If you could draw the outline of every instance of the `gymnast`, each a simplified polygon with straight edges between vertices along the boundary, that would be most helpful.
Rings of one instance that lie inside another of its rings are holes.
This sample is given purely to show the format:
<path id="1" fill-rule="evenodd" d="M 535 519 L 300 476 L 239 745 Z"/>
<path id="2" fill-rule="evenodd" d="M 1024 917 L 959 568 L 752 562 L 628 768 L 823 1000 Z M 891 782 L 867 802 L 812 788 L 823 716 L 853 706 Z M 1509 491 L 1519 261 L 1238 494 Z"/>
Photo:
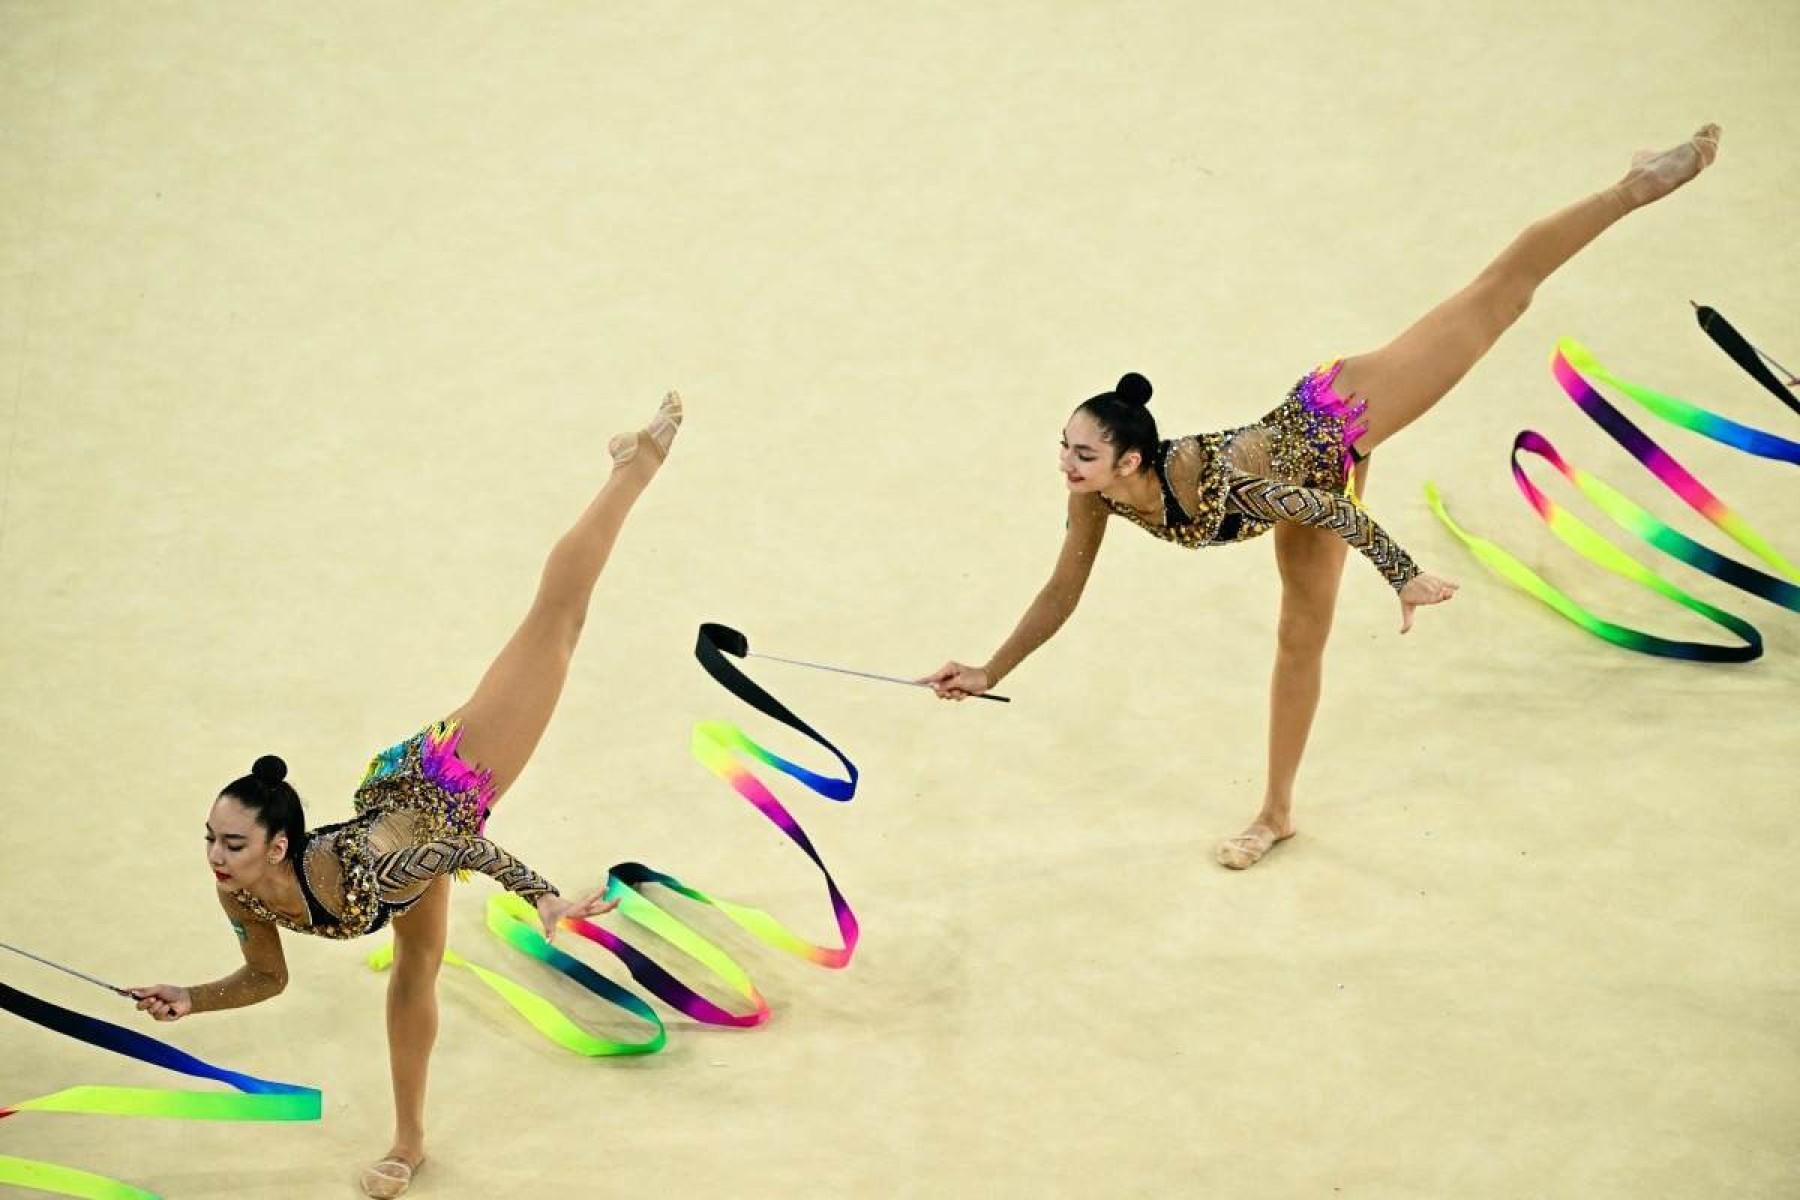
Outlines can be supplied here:
<path id="1" fill-rule="evenodd" d="M 1152 385 L 1135 372 L 1079 406 L 1063 429 L 1060 462 L 1068 490 L 1066 535 L 1053 572 L 1009 637 L 980 668 L 953 661 L 918 682 L 931 684 L 940 698 L 959 700 L 991 690 L 1064 624 L 1077 607 L 1110 517 L 1119 516 L 1158 537 L 1191 549 L 1242 541 L 1272 530 L 1282 593 L 1271 693 L 1266 785 L 1261 809 L 1244 832 L 1219 844 L 1216 859 L 1227 868 L 1246 869 L 1296 832 L 1291 809 L 1295 780 L 1320 696 L 1323 658 L 1346 551 L 1355 546 L 1399 596 L 1402 634 L 1412 627 L 1415 609 L 1453 599 L 1459 585 L 1425 572 L 1361 507 L 1371 451 L 1435 406 L 1525 311 L 1538 285 L 1625 214 L 1658 200 L 1697 176 L 1717 154 L 1720 129 L 1708 123 L 1678 147 L 1659 153 L 1641 150 L 1619 182 L 1530 225 L 1471 282 L 1380 349 L 1327 363 L 1301 378 L 1280 406 L 1253 425 L 1162 442 L 1147 407 Z"/>
<path id="2" fill-rule="evenodd" d="M 465 705 L 409 739 L 376 756 L 355 793 L 352 819 L 306 831 L 302 806 L 281 759 L 265 754 L 246 775 L 228 784 L 210 807 L 205 835 L 219 900 L 238 939 L 245 965 L 222 979 L 196 985 L 131 988 L 140 1008 L 161 1021 L 257 1003 L 283 992 L 288 974 L 277 928 L 343 940 L 393 925 L 395 945 L 386 1009 L 395 1116 L 394 1141 L 386 1156 L 362 1172 L 362 1189 L 372 1197 L 402 1195 L 424 1160 L 424 1108 L 429 1059 L 438 1025 L 435 983 L 445 947 L 452 873 L 477 870 L 534 904 L 548 938 L 561 921 L 606 912 L 617 905 L 600 888 L 573 901 L 482 833 L 491 807 L 513 785 L 540 740 L 561 692 L 595 586 L 628 513 L 665 459 L 683 416 L 679 395 L 669 393 L 646 429 L 611 439 L 612 474 L 583 514 L 550 552 L 533 605 Z"/>

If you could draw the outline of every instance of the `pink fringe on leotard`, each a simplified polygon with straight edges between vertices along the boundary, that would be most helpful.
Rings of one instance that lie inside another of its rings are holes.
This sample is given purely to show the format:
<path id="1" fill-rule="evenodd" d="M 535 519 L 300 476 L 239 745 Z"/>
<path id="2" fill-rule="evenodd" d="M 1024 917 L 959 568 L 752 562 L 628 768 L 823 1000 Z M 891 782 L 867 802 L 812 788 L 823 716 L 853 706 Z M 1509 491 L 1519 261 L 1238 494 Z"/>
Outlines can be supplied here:
<path id="1" fill-rule="evenodd" d="M 464 734 L 460 722 L 441 722 L 426 730 L 421 751 L 421 762 L 425 776 L 454 795 L 473 791 L 479 807 L 479 824 L 484 827 L 493 804 L 494 794 L 491 771 L 466 764 L 455 752 Z"/>
<path id="2" fill-rule="evenodd" d="M 494 791 L 491 771 L 469 765 L 457 755 L 457 748 L 464 733 L 458 721 L 442 721 L 429 726 L 416 735 L 376 755 L 370 763 L 363 781 L 364 786 L 390 777 L 405 769 L 409 750 L 417 749 L 417 775 L 443 793 L 445 802 L 462 811 L 451 821 L 465 832 L 482 833 L 494 802 Z"/>
<path id="3" fill-rule="evenodd" d="M 1307 374 L 1298 387 L 1301 402 L 1308 411 L 1331 417 L 1342 422 L 1343 468 L 1346 480 L 1350 479 L 1355 460 L 1351 452 L 1352 444 L 1367 431 L 1366 402 L 1353 403 L 1335 391 L 1333 384 L 1342 364 L 1340 358 Z"/>

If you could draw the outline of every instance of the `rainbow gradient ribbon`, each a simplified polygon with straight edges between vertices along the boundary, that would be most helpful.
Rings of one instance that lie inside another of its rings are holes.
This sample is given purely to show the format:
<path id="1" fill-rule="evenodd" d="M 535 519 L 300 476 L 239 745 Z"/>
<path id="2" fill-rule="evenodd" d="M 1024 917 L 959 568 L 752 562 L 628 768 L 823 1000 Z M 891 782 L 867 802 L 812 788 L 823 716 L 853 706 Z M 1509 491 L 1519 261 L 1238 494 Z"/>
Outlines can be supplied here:
<path id="1" fill-rule="evenodd" d="M 54 1032 L 150 1065 L 230 1085 L 236 1093 L 81 1085 L 0 1108 L 0 1119 L 29 1111 L 221 1121 L 309 1121 L 321 1119 L 321 1094 L 317 1089 L 267 1080 L 217 1067 L 157 1039 L 61 1007 L 0 983 L 0 1009 Z M 156 1200 L 155 1194 L 116 1180 L 56 1164 L 0 1154 L 0 1183 L 93 1200 Z"/>
<path id="2" fill-rule="evenodd" d="M 745 1028 L 768 1021 L 771 1009 L 747 972 L 728 953 L 653 900 L 648 889 L 661 889 L 720 912 L 758 941 L 819 965 L 838 969 L 850 963 L 860 934 L 856 917 L 808 835 L 773 793 L 745 764 L 752 762 L 786 775 L 827 800 L 846 802 L 855 797 L 858 769 L 835 745 L 743 674 L 725 655 L 742 658 L 749 650 L 745 635 L 724 625 L 702 624 L 694 652 L 703 669 L 735 697 L 829 751 L 842 767 L 842 776 L 819 774 L 770 752 L 730 722 L 702 721 L 693 728 L 692 756 L 760 812 L 810 859 L 824 878 L 841 944 L 829 947 L 805 941 L 765 911 L 715 897 L 666 873 L 633 861 L 614 865 L 608 873 L 607 896 L 621 901 L 616 911 L 706 970 L 743 1001 L 743 1012 L 724 1008 L 696 992 L 648 954 L 614 932 L 583 920 L 568 921 L 564 927 L 616 957 L 645 991 L 698 1023 Z M 507 976 L 447 950 L 444 962 L 469 970 L 546 1037 L 573 1052 L 591 1057 L 653 1054 L 665 1047 L 668 1030 L 649 1003 L 543 937 L 534 908 L 512 894 L 497 894 L 486 905 L 487 928 L 510 947 L 546 965 L 651 1028 L 641 1041 L 618 1041 L 594 1035 L 548 999 Z M 391 943 L 370 954 L 369 965 L 379 971 L 392 962 Z"/>
<path id="3" fill-rule="evenodd" d="M 1521 455 L 1533 455 L 1550 464 L 1619 527 L 1691 567 L 1791 611 L 1800 612 L 1800 571 L 1746 520 L 1598 392 L 1595 382 L 1610 385 L 1662 420 L 1757 457 L 1800 465 L 1800 443 L 1736 423 L 1685 401 L 1617 376 L 1577 341 L 1560 339 L 1552 359 L 1553 376 L 1572 401 L 1674 494 L 1771 569 L 1774 575 L 1721 555 L 1665 524 L 1614 488 L 1568 461 L 1542 433 L 1523 429 L 1514 440 L 1510 461 L 1516 485 L 1555 535 L 1591 561 L 1685 607 L 1730 632 L 1741 645 L 1668 639 L 1602 619 L 1536 574 L 1505 549 L 1464 529 L 1450 517 L 1434 484 L 1426 483 L 1426 500 L 1441 521 L 1485 566 L 1592 634 L 1627 649 L 1654 656 L 1709 662 L 1747 662 L 1762 656 L 1763 636 L 1749 621 L 1699 599 L 1633 559 L 1549 497 L 1528 476 Z M 1759 383 L 1799 415 L 1800 404 L 1765 365 L 1763 356 L 1712 308 L 1696 306 L 1702 331 Z"/>

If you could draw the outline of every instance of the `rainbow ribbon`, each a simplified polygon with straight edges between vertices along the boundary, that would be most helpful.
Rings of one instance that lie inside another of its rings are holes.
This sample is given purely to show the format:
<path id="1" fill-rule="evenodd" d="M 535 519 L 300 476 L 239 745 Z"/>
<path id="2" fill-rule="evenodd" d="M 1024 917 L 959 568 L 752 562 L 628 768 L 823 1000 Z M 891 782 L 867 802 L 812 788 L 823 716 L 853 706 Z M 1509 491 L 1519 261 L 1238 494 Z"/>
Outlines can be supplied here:
<path id="1" fill-rule="evenodd" d="M 818 795 L 840 802 L 854 799 L 858 769 L 837 747 L 748 678 L 724 656 L 748 654 L 746 636 L 724 625 L 701 625 L 694 654 L 703 668 L 732 695 L 829 751 L 843 767 L 843 777 L 822 775 L 775 755 L 727 722 L 707 721 L 695 725 L 690 746 L 694 757 L 759 811 L 812 861 L 823 877 L 836 920 L 841 946 L 820 946 L 802 939 L 764 911 L 714 897 L 668 874 L 636 862 L 617 863 L 608 873 L 607 895 L 620 901 L 616 912 L 656 936 L 713 975 L 742 1000 L 745 1011 L 733 1012 L 706 999 L 621 936 L 584 920 L 568 921 L 565 927 L 615 956 L 644 990 L 695 1021 L 710 1025 L 749 1027 L 768 1021 L 771 1009 L 745 970 L 726 952 L 651 899 L 645 889 L 660 888 L 719 911 L 759 941 L 822 966 L 840 969 L 851 961 L 859 935 L 857 919 L 811 841 L 792 815 L 744 763 L 751 760 L 793 778 Z M 575 1053 L 593 1057 L 653 1054 L 665 1046 L 668 1032 L 660 1016 L 646 1001 L 543 938 L 534 909 L 514 895 L 491 896 L 486 911 L 487 928 L 511 947 L 543 963 L 653 1029 L 643 1040 L 621 1042 L 593 1035 L 546 998 L 506 976 L 447 951 L 444 962 L 468 969 L 549 1039 Z M 369 966 L 380 971 L 392 962 L 391 943 L 369 955 Z"/>
<path id="2" fill-rule="evenodd" d="M 1549 463 L 1618 526 L 1687 565 L 1791 611 L 1800 611 L 1800 568 L 1784 557 L 1732 507 L 1716 495 L 1600 394 L 1593 382 L 1607 383 L 1664 421 L 1758 457 L 1800 465 L 1800 443 L 1744 426 L 1682 400 L 1616 376 L 1574 339 L 1561 339 L 1552 360 L 1553 376 L 1573 402 L 1680 499 L 1777 573 L 1773 575 L 1718 554 L 1667 525 L 1610 486 L 1565 459 L 1545 436 L 1530 429 L 1519 432 L 1512 447 L 1511 466 L 1516 485 L 1554 534 L 1586 558 L 1701 615 L 1736 636 L 1741 646 L 1668 639 L 1601 619 L 1536 574 L 1505 549 L 1462 528 L 1448 515 L 1435 484 L 1427 483 L 1424 493 L 1433 511 L 1485 566 L 1596 636 L 1628 649 L 1654 656 L 1712 662 L 1746 662 L 1763 654 L 1762 633 L 1746 620 L 1696 598 L 1633 559 L 1547 496 L 1529 477 L 1520 456 L 1530 453 Z M 1697 319 L 1708 336 L 1761 385 L 1799 415 L 1800 404 L 1765 365 L 1763 356 L 1713 309 L 1697 305 Z"/>
<path id="3" fill-rule="evenodd" d="M 321 1119 L 321 1094 L 317 1089 L 262 1079 L 214 1066 L 152 1037 L 63 1008 L 0 983 L 0 1009 L 59 1034 L 158 1067 L 227 1084 L 239 1094 L 82 1085 L 0 1108 L 0 1119 L 29 1111 L 224 1121 L 305 1121 Z M 95 1200 L 156 1200 L 155 1194 L 116 1180 L 51 1163 L 0 1155 L 0 1183 Z"/>

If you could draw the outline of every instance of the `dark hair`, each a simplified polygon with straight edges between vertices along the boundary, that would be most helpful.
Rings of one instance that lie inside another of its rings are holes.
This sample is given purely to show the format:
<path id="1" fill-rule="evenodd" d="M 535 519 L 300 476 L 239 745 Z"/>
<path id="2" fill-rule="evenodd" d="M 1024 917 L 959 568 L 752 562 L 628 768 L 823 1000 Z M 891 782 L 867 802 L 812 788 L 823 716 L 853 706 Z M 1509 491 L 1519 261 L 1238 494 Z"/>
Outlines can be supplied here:
<path id="1" fill-rule="evenodd" d="M 286 782 L 287 766 L 279 756 L 265 755 L 256 760 L 248 774 L 233 781 L 221 790 L 221 796 L 230 796 L 249 810 L 271 839 L 277 834 L 287 834 L 289 854 L 297 853 L 304 838 L 305 820 L 302 802 L 295 789 Z"/>
<path id="2" fill-rule="evenodd" d="M 1077 412 L 1086 412 L 1100 428 L 1102 436 L 1115 447 L 1115 460 L 1130 451 L 1137 451 L 1144 465 L 1153 463 L 1160 441 L 1155 421 L 1147 407 L 1153 391 L 1150 381 L 1141 374 L 1130 372 L 1120 378 L 1114 390 L 1094 396 L 1078 407 Z"/>

